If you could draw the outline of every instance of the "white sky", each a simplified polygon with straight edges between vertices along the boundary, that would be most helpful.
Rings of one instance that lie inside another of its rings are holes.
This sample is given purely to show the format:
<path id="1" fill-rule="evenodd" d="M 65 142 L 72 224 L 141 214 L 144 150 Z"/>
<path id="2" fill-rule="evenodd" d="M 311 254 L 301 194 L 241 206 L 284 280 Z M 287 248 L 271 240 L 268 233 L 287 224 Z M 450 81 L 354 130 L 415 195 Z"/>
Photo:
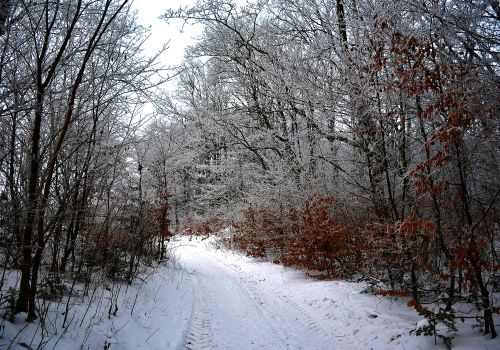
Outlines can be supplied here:
<path id="1" fill-rule="evenodd" d="M 184 53 L 184 49 L 189 45 L 193 43 L 195 37 L 201 34 L 201 25 L 187 24 L 183 25 L 183 20 L 171 20 L 167 25 L 166 21 L 158 18 L 169 8 L 177 9 L 181 6 L 184 7 L 194 5 L 197 0 L 133 0 L 132 7 L 138 10 L 138 19 L 140 24 L 151 29 L 150 36 L 144 47 L 147 55 L 151 55 L 158 51 L 162 46 L 170 40 L 169 45 L 169 49 L 162 55 L 161 60 L 164 64 L 174 66 L 181 63 Z"/>
<path id="2" fill-rule="evenodd" d="M 138 11 L 138 22 L 145 27 L 150 29 L 150 35 L 144 46 L 146 56 L 152 56 L 160 50 L 162 46 L 168 43 L 168 49 L 164 52 L 160 58 L 160 62 L 167 66 L 174 67 L 180 64 L 184 56 L 184 50 L 190 45 L 194 44 L 195 38 L 201 35 L 203 26 L 200 24 L 186 23 L 182 20 L 169 20 L 168 25 L 165 20 L 157 18 L 165 13 L 166 9 L 177 9 L 180 7 L 187 7 L 195 5 L 198 0 L 132 0 L 132 7 Z M 163 85 L 163 89 L 171 92 L 175 90 L 176 83 L 175 79 Z M 154 111 L 153 105 L 147 104 L 141 111 L 141 115 L 151 115 Z M 236 3 L 242 4 L 246 0 L 236 0 Z"/>
<path id="3" fill-rule="evenodd" d="M 138 22 L 143 26 L 150 29 L 149 37 L 143 47 L 145 55 L 148 57 L 155 55 L 164 45 L 168 43 L 168 48 L 160 57 L 160 63 L 165 66 L 169 66 L 173 68 L 181 63 L 184 55 L 184 51 L 187 47 L 195 42 L 195 37 L 201 34 L 202 30 L 202 25 L 198 24 L 186 24 L 181 20 L 169 20 L 169 24 L 164 20 L 157 17 L 163 15 L 168 8 L 177 9 L 181 7 L 193 6 L 197 0 L 133 0 L 132 7 L 138 11 Z M 147 102 L 138 114 L 147 119 L 155 113 L 153 105 Z M 163 85 L 163 89 L 171 92 L 175 90 L 176 86 L 176 80 L 174 79 Z"/>

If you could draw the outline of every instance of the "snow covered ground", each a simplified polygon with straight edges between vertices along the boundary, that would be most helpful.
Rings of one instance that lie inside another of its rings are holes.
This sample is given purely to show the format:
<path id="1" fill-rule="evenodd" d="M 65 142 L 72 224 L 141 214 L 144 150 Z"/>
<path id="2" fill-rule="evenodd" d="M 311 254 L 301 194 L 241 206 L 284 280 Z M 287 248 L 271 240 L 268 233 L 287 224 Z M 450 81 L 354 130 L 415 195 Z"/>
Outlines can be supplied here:
<path id="1" fill-rule="evenodd" d="M 82 297 L 82 285 L 77 290 L 78 296 L 72 298 L 66 328 L 62 330 L 61 326 L 65 315 L 66 302 L 50 304 L 46 325 L 49 331 L 42 334 L 39 322 L 28 324 L 24 321 L 26 314 L 18 314 L 13 324 L 0 318 L 0 349 L 56 349 L 65 350 L 80 349 L 97 350 L 108 349 L 112 350 L 129 349 L 176 349 L 183 339 L 183 332 L 189 319 L 192 300 L 192 289 L 189 275 L 171 264 L 167 267 L 160 267 L 156 273 L 144 277 L 144 281 L 130 286 L 123 284 L 100 283 L 93 294 L 86 297 Z M 118 308 L 115 316 L 109 314 L 115 312 L 115 304 Z M 11 281 L 16 281 L 15 276 L 10 276 Z"/>
<path id="2" fill-rule="evenodd" d="M 316 281 L 304 278 L 302 272 L 250 258 L 223 249 L 211 240 L 190 239 L 183 237 L 172 243 L 171 247 L 175 262 L 161 268 L 154 274 L 146 278 L 144 283 L 129 286 L 98 288 L 96 293 L 101 293 L 88 310 L 84 299 L 71 306 L 71 322 L 63 333 L 46 333 L 43 338 L 44 349 L 108 349 L 305 349 L 443 349 L 445 345 L 434 346 L 434 337 L 412 336 L 409 333 L 421 319 L 414 311 L 407 308 L 405 300 L 393 300 L 360 293 L 364 287 L 360 284 L 341 281 Z M 37 323 L 26 325 L 22 320 L 24 316 L 20 314 L 14 324 L 3 321 L 0 331 L 0 349 L 36 349 L 41 340 L 41 333 Z M 461 326 L 459 335 L 454 338 L 454 349 L 500 349 L 500 339 L 490 340 L 469 327 Z M 55 324 L 63 321 L 64 305 L 53 304 L 48 319 Z M 108 310 L 114 297 L 117 301 L 118 310 L 115 316 L 108 318 Z"/>
<path id="3" fill-rule="evenodd" d="M 416 312 L 406 306 L 406 300 L 381 298 L 361 293 L 364 285 L 342 281 L 317 281 L 305 278 L 302 272 L 226 251 L 209 240 L 194 240 L 190 242 L 183 239 L 176 250 L 183 266 L 190 273 L 194 289 L 194 304 L 190 322 L 184 340 L 186 347 L 194 349 L 354 349 L 435 349 L 446 348 L 440 342 L 435 346 L 433 337 L 408 335 L 421 319 Z M 476 331 L 460 329 L 461 333 L 454 340 L 454 349 L 500 349 L 500 341 L 487 339 Z"/>

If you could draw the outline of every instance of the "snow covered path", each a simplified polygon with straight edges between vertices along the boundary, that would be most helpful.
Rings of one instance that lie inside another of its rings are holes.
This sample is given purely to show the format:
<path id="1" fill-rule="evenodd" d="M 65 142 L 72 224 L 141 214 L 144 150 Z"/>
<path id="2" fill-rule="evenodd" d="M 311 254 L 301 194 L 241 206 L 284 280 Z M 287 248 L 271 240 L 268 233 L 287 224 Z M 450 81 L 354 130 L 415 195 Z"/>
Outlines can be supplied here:
<path id="1" fill-rule="evenodd" d="M 75 296 L 72 300 L 67 327 L 61 332 L 41 332 L 38 323 L 26 324 L 20 314 L 13 323 L 0 319 L 0 349 L 12 350 L 35 349 L 75 350 L 80 349 L 97 350 L 105 348 L 112 350 L 169 350 L 198 349 L 271 350 L 293 349 L 314 350 L 337 350 L 446 349 L 439 339 L 436 347 L 433 337 L 408 335 L 421 318 L 414 310 L 408 308 L 404 299 L 381 298 L 363 293 L 363 284 L 343 281 L 317 281 L 305 278 L 301 271 L 246 257 L 240 254 L 223 249 L 211 238 L 206 240 L 177 237 L 169 243 L 171 258 L 168 263 L 151 270 L 132 285 L 112 284 L 104 279 L 101 286 L 97 286 L 91 300 Z M 500 349 L 500 337 L 493 340 L 483 336 L 471 321 L 456 324 L 459 330 L 453 340 L 453 350 Z M 66 303 L 50 304 L 47 322 L 61 329 Z M 15 285 L 15 274 L 11 274 L 5 286 Z M 112 318 L 108 312 L 116 307 L 120 310 Z M 83 286 L 77 286 L 75 293 L 81 295 Z"/>
<path id="2" fill-rule="evenodd" d="M 406 338 L 416 319 L 401 320 L 395 315 L 380 313 L 392 305 L 380 305 L 382 310 L 376 310 L 378 298 L 359 294 L 359 285 L 343 282 L 319 282 L 305 279 L 298 271 L 286 271 L 283 267 L 264 262 L 260 262 L 212 247 L 209 241 L 195 241 L 180 240 L 174 249 L 181 265 L 190 274 L 193 291 L 192 310 L 181 348 L 188 349 L 341 349 L 400 348 L 401 337 Z M 353 296 L 361 299 L 353 304 Z"/>
<path id="3" fill-rule="evenodd" d="M 335 335 L 334 329 L 323 327 L 321 320 L 311 316 L 298 305 L 280 294 L 270 293 L 257 289 L 257 281 L 252 280 L 252 276 L 247 274 L 236 265 L 226 264 L 212 255 L 201 252 L 199 246 L 188 246 L 182 248 L 181 262 L 190 273 L 194 292 L 193 308 L 183 346 L 188 349 L 232 349 L 236 347 L 240 349 L 312 349 L 316 348 L 327 349 L 332 348 L 332 339 Z"/>
<path id="4" fill-rule="evenodd" d="M 362 292 L 364 287 L 359 283 L 340 281 L 317 281 L 305 278 L 302 272 L 264 261 L 248 258 L 234 252 L 227 251 L 212 239 L 204 240 L 183 237 L 172 243 L 172 250 L 191 284 L 192 307 L 190 316 L 186 318 L 183 340 L 177 349 L 236 349 L 241 350 L 260 349 L 276 350 L 285 349 L 322 350 L 393 349 L 446 349 L 440 340 L 436 346 L 433 337 L 408 335 L 421 318 L 416 312 L 406 306 L 407 300 L 376 297 Z M 454 336 L 453 345 L 454 350 L 477 349 L 500 349 L 500 339 L 489 339 L 468 324 L 457 324 L 461 331 Z"/>

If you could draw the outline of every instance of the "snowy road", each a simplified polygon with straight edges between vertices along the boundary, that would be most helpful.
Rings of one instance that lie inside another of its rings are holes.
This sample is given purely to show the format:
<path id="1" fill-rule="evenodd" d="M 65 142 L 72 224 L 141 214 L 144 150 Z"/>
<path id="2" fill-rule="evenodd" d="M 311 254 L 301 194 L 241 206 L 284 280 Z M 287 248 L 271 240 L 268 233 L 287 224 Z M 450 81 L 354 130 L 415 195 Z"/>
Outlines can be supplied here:
<path id="1" fill-rule="evenodd" d="M 278 294 L 272 294 L 259 291 L 251 278 L 235 265 L 225 264 L 211 255 L 201 254 L 197 246 L 182 249 L 181 260 L 185 268 L 190 271 L 194 297 L 193 308 L 183 346 L 188 349 L 309 349 L 319 348 L 324 349 L 334 348 L 333 344 L 334 330 L 322 327 L 320 319 L 313 318 L 297 305 Z"/>
<path id="2" fill-rule="evenodd" d="M 293 349 L 314 350 L 346 350 L 445 349 L 442 344 L 434 345 L 434 337 L 412 336 L 409 333 L 421 318 L 415 311 L 407 307 L 404 299 L 382 298 L 363 293 L 363 284 L 344 281 L 317 281 L 305 278 L 301 271 L 254 259 L 221 248 L 213 238 L 205 240 L 177 237 L 168 245 L 171 249 L 169 262 L 141 275 L 137 283 L 130 285 L 106 282 L 90 296 L 81 299 L 74 297 L 67 326 L 62 333 L 41 334 L 37 321 L 27 325 L 20 318 L 12 324 L 4 320 L 0 324 L 0 349 L 17 350 L 32 348 L 63 350 L 71 349 L 170 350 L 198 349 L 271 350 Z M 466 322 L 457 324 L 459 331 L 453 340 L 454 350 L 500 349 L 500 338 L 490 339 Z M 47 318 L 51 325 L 61 325 L 66 303 L 52 303 Z M 8 280 L 13 285 L 18 278 L 13 273 Z M 109 311 L 116 307 L 118 311 L 110 318 Z"/>
<path id="3" fill-rule="evenodd" d="M 208 243 L 197 241 L 190 242 L 186 240 L 181 242 L 175 250 L 182 266 L 189 273 L 193 290 L 193 300 L 191 312 L 181 348 L 186 349 L 371 349 L 381 332 L 388 337 L 383 340 L 383 348 L 396 348 L 401 334 L 396 330 L 387 329 L 391 320 L 378 319 L 379 312 L 370 308 L 358 310 L 350 306 L 352 294 L 359 295 L 359 291 L 354 289 L 348 284 L 340 282 L 336 283 L 335 300 L 324 297 L 330 294 L 324 283 L 306 280 L 298 273 L 290 278 L 291 271 L 285 271 L 282 267 L 262 262 L 249 263 L 249 259 L 227 252 L 210 248 Z M 364 332 L 371 332 L 360 337 L 360 326 L 365 326 Z M 397 332 L 391 340 L 391 332 Z M 411 326 L 411 322 L 407 322 L 406 326 Z"/>

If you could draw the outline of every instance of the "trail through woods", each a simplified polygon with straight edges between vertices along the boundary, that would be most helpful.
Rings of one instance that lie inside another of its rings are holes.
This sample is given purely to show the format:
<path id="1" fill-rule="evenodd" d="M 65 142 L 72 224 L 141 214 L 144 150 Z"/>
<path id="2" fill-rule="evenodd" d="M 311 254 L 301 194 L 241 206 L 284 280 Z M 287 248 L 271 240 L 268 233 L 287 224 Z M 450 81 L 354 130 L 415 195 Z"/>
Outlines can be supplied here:
<path id="1" fill-rule="evenodd" d="M 170 261 L 143 275 L 133 285 L 100 283 L 90 299 L 83 296 L 82 286 L 76 286 L 64 331 L 61 326 L 65 313 L 65 300 L 49 305 L 45 323 L 52 326 L 42 333 L 38 320 L 30 324 L 24 322 L 25 314 L 19 314 L 13 323 L 3 320 L 0 329 L 0 349 L 69 349 L 121 350 L 144 349 L 150 350 L 213 349 L 263 350 L 300 349 L 306 350 L 379 349 L 446 349 L 441 340 L 434 346 L 434 337 L 414 336 L 408 334 L 422 318 L 406 305 L 407 300 L 377 297 L 363 292 L 367 286 L 359 283 L 343 281 L 318 281 L 305 277 L 301 271 L 252 258 L 227 250 L 213 238 L 208 239 L 177 237 L 170 242 Z M 500 349 L 500 340 L 486 337 L 467 320 L 457 325 L 459 331 L 453 338 L 454 349 Z M 4 288 L 16 282 L 16 275 L 12 272 Z"/>
<path id="2" fill-rule="evenodd" d="M 409 332 L 420 318 L 414 311 L 407 308 L 404 300 L 394 300 L 382 299 L 362 293 L 363 285 L 341 281 L 316 281 L 304 278 L 302 273 L 266 262 L 251 259 L 226 251 L 211 240 L 185 239 L 178 242 L 174 250 L 181 265 L 188 273 L 193 292 L 193 304 L 181 347 L 185 349 L 420 349 L 434 348 L 434 337 L 423 337 L 409 336 Z M 475 348 L 462 341 L 458 341 L 457 348 Z M 483 338 L 486 348 L 493 348 L 499 344 L 490 344 Z"/>
<path id="3" fill-rule="evenodd" d="M 296 349 L 331 348 L 334 342 L 341 341 L 334 338 L 346 337 L 340 329 L 335 329 L 335 325 L 322 315 L 310 314 L 292 299 L 273 285 L 265 285 L 265 276 L 251 274 L 224 257 L 218 259 L 215 255 L 203 253 L 199 244 L 182 247 L 180 255 L 181 262 L 190 273 L 193 290 L 193 307 L 184 339 L 184 347 L 188 349 L 230 349 L 234 348 L 249 349 Z"/>

